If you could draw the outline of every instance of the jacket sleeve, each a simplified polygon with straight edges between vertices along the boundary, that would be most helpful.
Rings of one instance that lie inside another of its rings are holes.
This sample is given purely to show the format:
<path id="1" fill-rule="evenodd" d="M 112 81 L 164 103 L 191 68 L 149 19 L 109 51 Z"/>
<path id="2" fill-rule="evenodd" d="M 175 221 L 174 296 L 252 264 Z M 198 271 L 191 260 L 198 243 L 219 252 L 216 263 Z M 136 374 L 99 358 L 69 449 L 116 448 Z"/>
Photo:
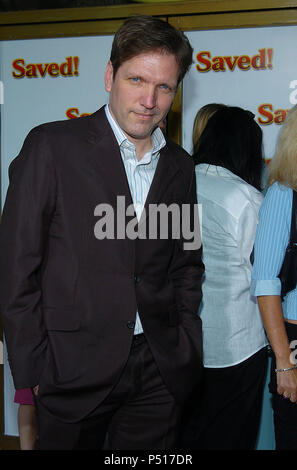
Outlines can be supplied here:
<path id="1" fill-rule="evenodd" d="M 197 200 L 195 171 L 193 166 L 192 175 L 185 205 L 182 214 L 181 227 L 180 232 L 182 236 L 176 241 L 175 252 L 169 271 L 169 275 L 174 286 L 176 300 L 178 311 L 182 314 L 184 322 L 187 324 L 187 316 L 190 315 L 193 319 L 193 315 L 197 320 L 199 307 L 202 297 L 202 293 L 201 284 L 204 271 L 204 266 L 201 258 L 202 253 L 200 227 Z"/>
<path id="2" fill-rule="evenodd" d="M 46 135 L 42 128 L 38 127 L 29 133 L 19 155 L 11 164 L 9 168 L 9 184 L 0 227 L 0 309 L 3 319 L 4 335 L 7 347 L 9 363 L 14 381 L 15 389 L 35 386 L 38 382 L 43 366 L 47 342 L 47 337 L 43 322 L 42 301 L 40 281 L 42 269 L 42 264 L 46 250 L 48 230 L 55 205 L 55 177 L 52 163 L 50 157 L 50 149 L 46 140 Z"/>

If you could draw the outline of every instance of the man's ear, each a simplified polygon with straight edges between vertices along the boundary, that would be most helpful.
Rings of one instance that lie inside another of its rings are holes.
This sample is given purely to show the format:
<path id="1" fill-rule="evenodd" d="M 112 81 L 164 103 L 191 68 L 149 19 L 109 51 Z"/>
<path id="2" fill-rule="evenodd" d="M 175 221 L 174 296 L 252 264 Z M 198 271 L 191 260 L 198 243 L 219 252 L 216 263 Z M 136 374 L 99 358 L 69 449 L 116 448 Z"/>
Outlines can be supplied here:
<path id="1" fill-rule="evenodd" d="M 108 92 L 110 92 L 112 87 L 113 77 L 113 67 L 111 61 L 109 61 L 106 68 L 105 75 L 105 90 Z"/>

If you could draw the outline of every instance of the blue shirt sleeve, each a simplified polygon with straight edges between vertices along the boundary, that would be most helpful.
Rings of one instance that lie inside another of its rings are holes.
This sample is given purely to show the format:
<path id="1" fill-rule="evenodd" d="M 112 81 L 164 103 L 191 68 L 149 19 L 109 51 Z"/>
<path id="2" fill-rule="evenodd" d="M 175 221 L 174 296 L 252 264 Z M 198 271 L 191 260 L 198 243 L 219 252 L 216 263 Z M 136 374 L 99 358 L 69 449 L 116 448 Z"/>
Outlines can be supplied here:
<path id="1" fill-rule="evenodd" d="M 276 183 L 274 183 L 268 190 L 259 211 L 259 222 L 256 233 L 254 249 L 254 263 L 252 271 L 251 290 L 251 294 L 255 296 L 268 295 L 280 295 L 281 291 L 281 283 L 278 277 L 282 265 L 289 239 L 291 222 L 292 200 L 292 189 Z"/>

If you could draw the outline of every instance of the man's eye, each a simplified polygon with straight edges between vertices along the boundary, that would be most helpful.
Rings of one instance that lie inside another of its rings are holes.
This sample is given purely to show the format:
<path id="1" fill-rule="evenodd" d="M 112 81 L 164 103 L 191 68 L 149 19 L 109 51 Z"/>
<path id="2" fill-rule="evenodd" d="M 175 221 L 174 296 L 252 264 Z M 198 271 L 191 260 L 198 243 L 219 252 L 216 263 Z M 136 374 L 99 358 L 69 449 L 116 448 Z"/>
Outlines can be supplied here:
<path id="1" fill-rule="evenodd" d="M 169 86 L 165 84 L 161 84 L 163 85 L 160 85 L 160 89 L 165 92 L 171 92 L 172 90 L 173 89 Z"/>
<path id="2" fill-rule="evenodd" d="M 140 79 L 139 77 L 132 77 L 131 80 L 132 82 L 137 83 L 141 80 Z"/>

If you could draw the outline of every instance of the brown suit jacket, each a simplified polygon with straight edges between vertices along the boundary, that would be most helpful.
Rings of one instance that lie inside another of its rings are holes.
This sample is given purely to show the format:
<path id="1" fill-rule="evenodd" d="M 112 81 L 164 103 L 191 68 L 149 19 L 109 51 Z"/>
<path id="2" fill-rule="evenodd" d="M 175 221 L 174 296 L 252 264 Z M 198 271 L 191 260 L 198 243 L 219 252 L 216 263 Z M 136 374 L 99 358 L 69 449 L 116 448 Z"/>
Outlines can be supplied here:
<path id="1" fill-rule="evenodd" d="M 9 170 L 10 182 L 0 228 L 0 304 L 10 365 L 16 388 L 32 387 L 39 383 L 39 401 L 51 412 L 70 422 L 83 418 L 105 398 L 119 378 L 129 355 L 136 313 L 138 309 L 146 337 L 164 380 L 178 402 L 184 402 L 199 378 L 202 365 L 201 322 L 197 314 L 201 296 L 201 277 L 204 269 L 201 259 L 201 249 L 184 251 L 181 239 L 131 239 L 98 240 L 93 233 L 97 218 L 93 212 L 99 203 L 107 203 L 116 208 L 117 196 L 125 196 L 126 207 L 133 203 L 118 145 L 102 108 L 89 117 L 40 125 L 29 133 L 19 155 L 12 163 Z M 194 165 L 186 152 L 172 142 L 168 142 L 161 154 L 145 207 L 151 204 L 190 203 L 193 210 L 196 197 Z"/>

